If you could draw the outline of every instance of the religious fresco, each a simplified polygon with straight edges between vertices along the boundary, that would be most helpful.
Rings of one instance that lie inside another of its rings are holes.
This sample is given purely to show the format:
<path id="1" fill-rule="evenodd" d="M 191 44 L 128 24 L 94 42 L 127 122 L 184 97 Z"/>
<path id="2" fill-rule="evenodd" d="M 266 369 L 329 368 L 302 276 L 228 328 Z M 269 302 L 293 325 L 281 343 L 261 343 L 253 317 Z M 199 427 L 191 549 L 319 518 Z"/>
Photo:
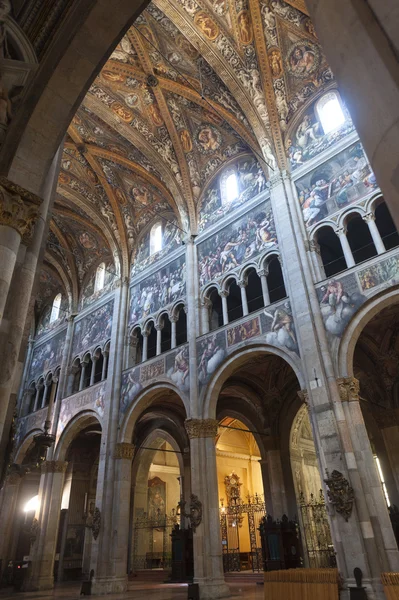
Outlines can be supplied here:
<path id="1" fill-rule="evenodd" d="M 131 277 L 133 277 L 152 265 L 181 245 L 182 240 L 181 231 L 177 226 L 176 228 L 177 221 L 175 217 L 168 215 L 166 220 L 162 220 L 163 229 L 162 230 L 162 248 L 160 251 L 150 254 L 150 229 L 140 239 L 136 253 L 132 261 L 131 272 Z"/>
<path id="2" fill-rule="evenodd" d="M 357 143 L 341 152 L 333 158 L 301 178 L 295 183 L 305 223 L 308 227 L 320 221 L 340 209 L 356 201 L 369 194 L 378 187 L 377 183 L 361 144 Z"/>
<path id="3" fill-rule="evenodd" d="M 197 356 L 198 376 L 199 384 L 203 385 L 208 381 L 227 355 L 226 346 L 226 331 L 219 331 L 209 335 L 204 339 L 197 341 Z"/>
<path id="4" fill-rule="evenodd" d="M 299 351 L 294 322 L 290 302 L 287 300 L 275 307 L 269 307 L 262 312 L 261 317 L 261 322 L 262 332 L 265 336 L 265 343 L 287 349 L 299 355 Z"/>
<path id="5" fill-rule="evenodd" d="M 181 392 L 189 392 L 189 359 L 188 344 L 184 344 L 175 349 L 163 354 L 160 356 L 127 370 L 122 373 L 120 410 L 122 415 L 126 412 L 142 389 L 144 385 L 156 380 L 160 377 L 168 378 Z"/>
<path id="6" fill-rule="evenodd" d="M 33 351 L 31 363 L 27 380 L 30 381 L 37 378 L 38 376 L 43 374 L 51 369 L 60 365 L 61 363 L 66 334 L 66 329 L 63 329 L 48 340 L 39 345 L 35 346 Z"/>
<path id="7" fill-rule="evenodd" d="M 249 259 L 253 258 L 263 251 L 277 246 L 277 238 L 270 200 L 243 216 L 203 242 L 198 245 L 198 254 L 200 278 L 200 285 L 203 286 L 207 283 L 219 277 L 242 264 Z"/>
<path id="8" fill-rule="evenodd" d="M 101 421 L 104 414 L 105 404 L 106 380 L 93 386 L 89 389 L 83 390 L 67 398 L 62 399 L 56 437 L 57 441 L 67 425 L 76 414 L 82 410 L 93 409 L 98 415 Z"/>
<path id="9" fill-rule="evenodd" d="M 160 516 L 166 514 L 166 482 L 165 482 L 156 476 L 148 480 L 148 498 L 147 513 L 149 519 L 156 519 Z"/>
<path id="10" fill-rule="evenodd" d="M 259 320 L 257 317 L 249 321 L 243 322 L 238 325 L 227 330 L 227 343 L 228 347 L 235 345 L 253 337 L 257 337 L 261 334 Z"/>
<path id="11" fill-rule="evenodd" d="M 378 290 L 382 288 L 398 284 L 399 282 L 399 256 L 393 256 L 371 266 L 357 272 L 361 288 L 363 292 L 368 293 L 369 290 L 377 291 L 373 288 L 378 288 Z"/>
<path id="12" fill-rule="evenodd" d="M 260 193 L 266 190 L 268 185 L 262 169 L 256 159 L 247 156 L 238 160 L 231 164 L 218 175 L 207 189 L 204 194 L 201 201 L 199 211 L 199 231 L 203 230 L 208 227 L 246 202 Z M 226 183 L 228 177 L 231 173 L 235 173 L 237 178 L 237 185 L 236 194 L 233 199 L 229 199 L 227 194 Z"/>
<path id="13" fill-rule="evenodd" d="M 31 431 L 39 429 L 43 430 L 45 421 L 47 417 L 48 411 L 48 407 L 44 407 L 46 408 L 40 409 L 29 415 L 18 420 L 16 428 L 15 436 L 14 441 L 14 448 L 17 449 L 23 440 Z"/>
<path id="14" fill-rule="evenodd" d="M 322 125 L 316 115 L 315 104 L 309 109 L 308 109 L 299 123 L 292 132 L 290 138 L 286 140 L 286 147 L 292 170 L 293 171 L 297 168 L 327 149 L 350 133 L 355 129 L 348 112 L 343 108 L 346 119 L 342 125 L 329 133 L 325 134 L 323 130 Z"/>
<path id="15" fill-rule="evenodd" d="M 110 337 L 111 333 L 114 301 L 112 300 L 104 305 L 96 309 L 91 313 L 75 323 L 72 345 L 72 355 L 74 356 L 84 350 L 90 349 L 93 345 L 106 340 Z"/>
<path id="16" fill-rule="evenodd" d="M 185 257 L 182 256 L 145 279 L 131 288 L 129 314 L 129 323 L 136 323 L 145 319 L 148 315 L 156 313 L 160 309 L 185 296 L 186 290 L 186 272 Z"/>
<path id="17" fill-rule="evenodd" d="M 63 295 L 61 301 L 59 312 L 59 317 L 55 320 L 51 322 L 50 321 L 52 310 L 52 302 L 47 305 L 43 309 L 38 322 L 36 333 L 36 339 L 38 339 L 61 326 L 66 322 L 68 314 L 68 301 L 65 295 Z"/>
<path id="18" fill-rule="evenodd" d="M 84 284 L 81 294 L 80 305 L 82 309 L 88 306 L 96 301 L 114 288 L 117 280 L 114 264 L 110 261 L 105 262 L 105 268 L 104 285 L 102 289 L 95 292 L 96 268 L 91 274 Z"/>

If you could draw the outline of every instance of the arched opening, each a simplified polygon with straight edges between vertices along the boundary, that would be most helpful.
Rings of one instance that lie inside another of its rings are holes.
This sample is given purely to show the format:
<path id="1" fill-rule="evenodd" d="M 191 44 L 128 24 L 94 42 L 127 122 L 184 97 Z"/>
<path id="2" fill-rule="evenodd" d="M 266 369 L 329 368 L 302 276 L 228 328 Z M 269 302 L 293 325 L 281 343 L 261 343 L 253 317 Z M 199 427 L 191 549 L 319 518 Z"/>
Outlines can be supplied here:
<path id="1" fill-rule="evenodd" d="M 178 312 L 178 319 L 176 323 L 176 347 L 187 342 L 187 317 L 184 305 L 181 305 L 177 308 Z"/>
<path id="2" fill-rule="evenodd" d="M 129 368 L 142 362 L 143 350 L 143 336 L 140 327 L 135 327 L 131 333 L 129 343 L 128 362 L 127 367 Z"/>
<path id="3" fill-rule="evenodd" d="M 273 303 L 286 297 L 286 292 L 282 270 L 280 261 L 278 256 L 274 256 L 268 261 L 268 266 L 267 283 L 269 292 L 270 302 Z"/>
<path id="4" fill-rule="evenodd" d="M 242 318 L 243 314 L 243 310 L 241 294 L 241 290 L 236 281 L 233 279 L 226 283 L 226 288 L 228 289 L 227 302 L 228 318 L 228 322 L 230 323 L 238 319 Z"/>
<path id="5" fill-rule="evenodd" d="M 27 394 L 27 398 L 26 405 L 27 409 L 26 414 L 30 414 L 34 411 L 36 395 L 36 389 L 35 382 L 31 382 L 28 389 Z"/>
<path id="6" fill-rule="evenodd" d="M 148 359 L 152 358 L 156 356 L 157 334 L 154 323 L 152 320 L 147 326 L 148 335 L 147 358 Z"/>
<path id="7" fill-rule="evenodd" d="M 209 325 L 210 331 L 217 329 L 223 325 L 223 315 L 222 300 L 217 289 L 212 287 L 208 292 L 207 296 L 211 304 L 210 309 Z"/>
<path id="8" fill-rule="evenodd" d="M 94 384 L 100 382 L 102 379 L 103 374 L 104 358 L 103 354 L 100 349 L 98 349 L 95 354 L 94 371 L 94 377 L 93 382 Z"/>
<path id="9" fill-rule="evenodd" d="M 81 378 L 82 366 L 79 358 L 76 358 L 72 366 L 71 373 L 69 381 L 68 390 L 69 394 L 73 394 L 79 391 Z"/>
<path id="10" fill-rule="evenodd" d="M 356 265 L 377 255 L 377 251 L 372 238 L 369 228 L 367 224 L 358 213 L 352 213 L 347 220 L 347 237 L 354 259 Z"/>
<path id="11" fill-rule="evenodd" d="M 37 401 L 35 407 L 36 411 L 42 408 L 45 391 L 44 379 L 42 378 L 38 381 L 37 388 L 38 392 L 37 397 Z"/>
<path id="12" fill-rule="evenodd" d="M 162 320 L 161 343 L 161 353 L 166 352 L 171 349 L 172 335 L 171 322 L 167 313 L 162 316 Z"/>
<path id="13" fill-rule="evenodd" d="M 255 268 L 251 268 L 246 273 L 248 282 L 246 288 L 248 308 L 249 314 L 258 310 L 264 307 L 264 302 L 262 289 L 261 280 Z"/>
<path id="14" fill-rule="evenodd" d="M 94 289 L 94 293 L 101 291 L 104 287 L 105 281 L 105 275 L 106 269 L 105 264 L 103 261 L 97 268 L 96 272 Z"/>
<path id="15" fill-rule="evenodd" d="M 320 250 L 320 254 L 324 270 L 325 277 L 330 277 L 346 269 L 347 267 L 341 244 L 337 235 L 330 226 L 324 226 L 317 231 L 316 236 L 317 242 Z"/>
<path id="16" fill-rule="evenodd" d="M 58 319 L 61 305 L 62 298 L 62 294 L 60 293 L 55 296 L 53 303 L 50 318 L 50 323 L 52 323 Z"/>
<path id="17" fill-rule="evenodd" d="M 162 248 L 163 237 L 162 226 L 162 222 L 156 222 L 152 227 L 150 231 L 150 255 L 160 251 Z"/>
<path id="18" fill-rule="evenodd" d="M 391 215 L 386 203 L 382 200 L 377 206 L 375 210 L 375 221 L 379 232 L 384 244 L 386 251 L 391 250 L 399 245 L 399 234 L 394 223 Z"/>
<path id="19" fill-rule="evenodd" d="M 93 362 L 90 354 L 87 354 L 84 359 L 84 373 L 83 384 L 81 388 L 82 389 L 84 389 L 90 386 L 93 366 Z"/>

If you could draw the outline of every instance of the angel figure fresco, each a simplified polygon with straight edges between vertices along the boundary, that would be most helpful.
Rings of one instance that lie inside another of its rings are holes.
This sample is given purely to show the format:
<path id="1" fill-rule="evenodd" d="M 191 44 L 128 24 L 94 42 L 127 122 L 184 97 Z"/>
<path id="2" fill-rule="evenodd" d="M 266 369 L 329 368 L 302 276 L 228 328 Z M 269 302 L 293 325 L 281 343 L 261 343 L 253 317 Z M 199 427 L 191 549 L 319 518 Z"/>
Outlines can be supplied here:
<path id="1" fill-rule="evenodd" d="M 282 74 L 283 68 L 282 61 L 280 53 L 278 50 L 272 50 L 269 56 L 269 60 L 273 78 L 274 77 L 278 77 Z"/>
<path id="2" fill-rule="evenodd" d="M 152 103 L 154 104 L 150 104 L 148 108 L 151 118 L 153 122 L 157 127 L 161 127 L 164 123 L 159 107 L 156 103 Z"/>
<path id="3" fill-rule="evenodd" d="M 132 193 L 135 200 L 139 205 L 146 206 L 152 203 L 153 201 L 153 197 L 151 193 L 147 188 L 143 187 L 133 187 L 132 189 Z"/>
<path id="4" fill-rule="evenodd" d="M 174 362 L 174 366 L 169 370 L 167 374 L 170 379 L 176 384 L 178 388 L 184 390 L 188 390 L 189 383 L 187 380 L 189 373 L 189 353 L 188 348 L 189 347 L 185 346 L 176 354 Z"/>
<path id="5" fill-rule="evenodd" d="M 219 345 L 216 333 L 203 342 L 200 354 L 200 359 L 198 369 L 200 382 L 205 383 L 209 377 L 216 369 L 226 355 L 225 349 Z"/>
<path id="6" fill-rule="evenodd" d="M 290 69 L 292 74 L 298 77 L 302 77 L 310 74 L 315 70 L 316 66 L 316 59 L 315 52 L 310 46 L 303 44 L 295 46 L 290 55 L 289 60 Z"/>
<path id="7" fill-rule="evenodd" d="M 184 129 L 180 131 L 180 138 L 183 148 L 184 152 L 187 153 L 191 152 L 192 148 L 192 142 L 190 134 L 187 129 Z"/>
<path id="8" fill-rule="evenodd" d="M 332 336 L 341 336 L 346 326 L 361 304 L 366 300 L 366 296 L 357 291 L 353 293 L 348 293 L 341 281 L 331 279 L 326 286 L 322 286 L 320 289 L 321 296 L 320 301 L 320 306 L 323 319 L 327 332 Z"/>
<path id="9" fill-rule="evenodd" d="M 238 16 L 238 23 L 240 35 L 240 41 L 244 44 L 249 44 L 252 40 L 252 30 L 249 16 L 248 11 L 244 10 Z"/>
<path id="10" fill-rule="evenodd" d="M 298 353 L 298 346 L 294 326 L 290 303 L 287 301 L 282 305 L 275 309 L 274 313 L 264 310 L 265 316 L 273 320 L 270 327 L 270 332 L 266 334 L 266 342 L 275 345 L 288 348 L 290 350 Z"/>
<path id="11" fill-rule="evenodd" d="M 195 23 L 206 37 L 210 40 L 215 40 L 219 33 L 219 29 L 218 26 L 206 12 L 200 11 L 195 17 Z"/>
<path id="12" fill-rule="evenodd" d="M 198 138 L 197 136 L 198 141 L 202 148 L 206 151 L 216 151 L 220 146 L 220 141 L 218 137 L 214 131 L 211 127 L 203 127 L 198 133 Z"/>

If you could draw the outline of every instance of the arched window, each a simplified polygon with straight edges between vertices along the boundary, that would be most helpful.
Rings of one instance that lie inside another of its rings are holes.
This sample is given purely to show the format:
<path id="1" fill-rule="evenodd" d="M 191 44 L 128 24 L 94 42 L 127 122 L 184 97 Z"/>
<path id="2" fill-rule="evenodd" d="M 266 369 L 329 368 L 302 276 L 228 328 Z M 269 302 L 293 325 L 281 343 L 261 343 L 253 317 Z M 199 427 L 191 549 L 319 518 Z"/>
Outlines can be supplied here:
<path id="1" fill-rule="evenodd" d="M 341 127 L 344 123 L 346 119 L 342 107 L 339 95 L 336 91 L 330 91 L 323 96 L 316 104 L 316 110 L 325 134 L 327 134 Z"/>
<path id="2" fill-rule="evenodd" d="M 150 237 L 150 254 L 154 254 L 162 249 L 162 243 L 163 239 L 162 230 L 162 223 L 158 222 L 151 228 Z"/>
<path id="3" fill-rule="evenodd" d="M 225 189 L 224 200 L 226 203 L 230 203 L 237 199 L 239 195 L 239 192 L 237 176 L 235 172 L 231 172 L 227 177 L 225 183 Z"/>
<path id="4" fill-rule="evenodd" d="M 60 307 L 62 298 L 61 292 L 54 297 L 50 318 L 50 323 L 51 323 L 55 321 L 59 318 Z"/>
<path id="5" fill-rule="evenodd" d="M 97 268 L 95 282 L 94 292 L 96 292 L 100 291 L 104 288 L 105 278 L 105 263 L 101 263 Z"/>

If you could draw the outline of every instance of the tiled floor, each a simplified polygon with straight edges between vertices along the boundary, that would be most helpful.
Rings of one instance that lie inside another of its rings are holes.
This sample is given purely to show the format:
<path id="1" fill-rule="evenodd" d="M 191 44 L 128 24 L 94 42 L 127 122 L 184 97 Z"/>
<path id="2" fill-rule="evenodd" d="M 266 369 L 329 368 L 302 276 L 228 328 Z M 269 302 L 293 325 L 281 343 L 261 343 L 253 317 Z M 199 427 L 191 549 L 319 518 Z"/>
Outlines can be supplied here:
<path id="1" fill-rule="evenodd" d="M 187 585 L 142 583 L 136 582 L 129 591 L 123 594 L 118 594 L 106 596 L 92 596 L 92 598 L 99 598 L 111 600 L 187 600 Z M 0 596 L 1 600 L 38 600 L 45 599 L 74 600 L 80 600 L 83 598 L 79 594 L 80 590 L 80 586 L 75 584 L 65 585 L 57 586 L 53 592 L 17 593 L 10 590 L 0 590 Z M 239 600 L 245 598 L 245 600 L 263 600 L 263 586 L 251 584 L 243 584 L 235 583 L 230 585 L 232 600 Z"/>

